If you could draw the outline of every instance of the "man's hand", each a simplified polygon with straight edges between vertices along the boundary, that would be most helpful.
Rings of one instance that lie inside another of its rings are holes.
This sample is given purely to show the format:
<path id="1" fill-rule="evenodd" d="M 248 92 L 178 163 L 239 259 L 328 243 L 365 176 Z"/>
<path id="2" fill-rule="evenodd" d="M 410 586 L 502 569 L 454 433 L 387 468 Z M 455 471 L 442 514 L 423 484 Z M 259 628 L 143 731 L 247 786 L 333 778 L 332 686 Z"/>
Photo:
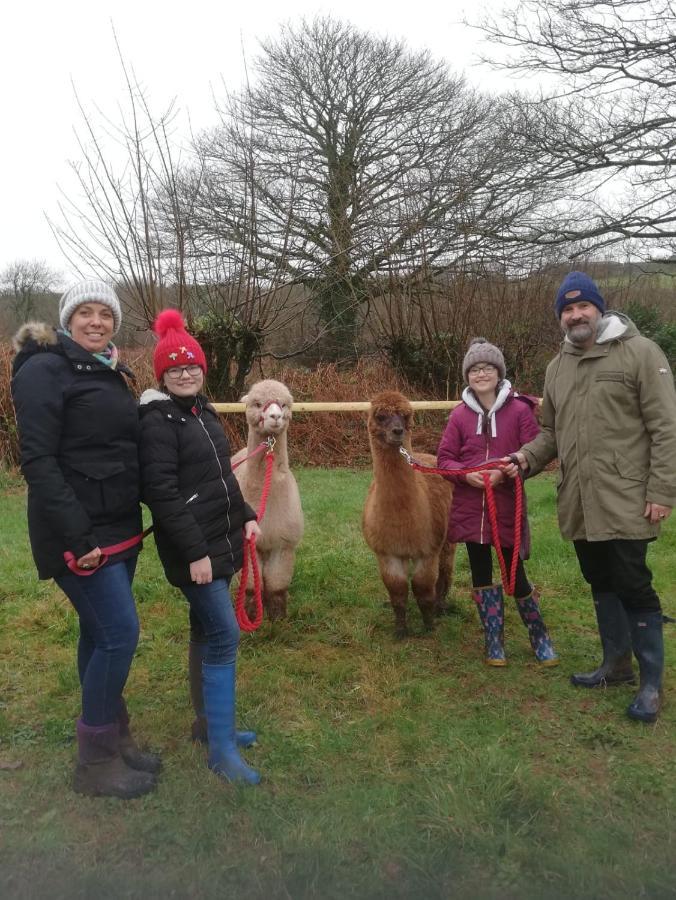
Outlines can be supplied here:
<path id="1" fill-rule="evenodd" d="M 244 534 L 245 540 L 249 540 L 253 534 L 257 540 L 261 535 L 261 529 L 256 520 L 250 520 L 245 523 L 244 528 Z"/>
<path id="2" fill-rule="evenodd" d="M 645 508 L 644 517 L 648 519 L 651 524 L 655 524 L 666 521 L 669 517 L 672 511 L 670 507 L 665 506 L 648 501 Z"/>
<path id="3" fill-rule="evenodd" d="M 210 557 L 206 556 L 198 560 L 190 563 L 190 572 L 191 580 L 198 585 L 211 583 L 213 579 Z"/>
<path id="4" fill-rule="evenodd" d="M 505 457 L 500 460 L 506 467 L 502 470 L 506 476 L 513 479 L 519 476 L 520 472 L 528 470 L 528 464 L 525 455 L 521 451 L 517 451 L 509 456 Z M 518 466 L 515 461 L 516 459 L 518 462 Z"/>
<path id="5" fill-rule="evenodd" d="M 466 483 L 467 483 L 476 488 L 484 490 L 485 488 L 483 473 L 475 472 L 465 476 Z M 501 470 L 487 470 L 486 474 L 488 474 L 491 484 L 493 487 L 503 481 L 504 477 Z"/>

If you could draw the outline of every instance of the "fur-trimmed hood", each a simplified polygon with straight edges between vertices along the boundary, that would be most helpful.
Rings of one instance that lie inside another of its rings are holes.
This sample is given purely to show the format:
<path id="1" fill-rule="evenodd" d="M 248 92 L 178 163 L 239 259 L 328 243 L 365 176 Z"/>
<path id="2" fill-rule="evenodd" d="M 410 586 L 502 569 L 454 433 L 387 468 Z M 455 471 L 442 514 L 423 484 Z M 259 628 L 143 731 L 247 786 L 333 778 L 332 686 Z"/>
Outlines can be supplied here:
<path id="1" fill-rule="evenodd" d="M 156 401 L 168 401 L 172 399 L 168 394 L 153 388 L 144 390 L 139 399 L 139 405 L 144 406 Z"/>
<path id="2" fill-rule="evenodd" d="M 37 353 L 53 353 L 66 359 L 76 370 L 85 372 L 109 368 L 103 362 L 75 341 L 67 334 L 43 322 L 31 321 L 24 324 L 16 333 L 12 341 L 16 354 L 13 363 L 12 372 L 15 376 L 26 361 Z M 115 369 L 134 381 L 135 377 L 127 366 L 118 361 Z"/>
<path id="3" fill-rule="evenodd" d="M 12 343 L 14 350 L 18 353 L 25 349 L 30 342 L 34 342 L 39 347 L 44 347 L 55 346 L 58 342 L 57 332 L 55 328 L 43 322 L 33 321 L 29 321 L 20 327 L 12 339 Z"/>
<path id="4" fill-rule="evenodd" d="M 21 326 L 12 339 L 12 344 L 16 354 L 12 366 L 12 373 L 14 377 L 27 360 L 39 353 L 54 353 L 63 357 L 67 356 L 61 340 L 65 335 L 60 335 L 54 327 L 43 322 L 31 321 Z"/>

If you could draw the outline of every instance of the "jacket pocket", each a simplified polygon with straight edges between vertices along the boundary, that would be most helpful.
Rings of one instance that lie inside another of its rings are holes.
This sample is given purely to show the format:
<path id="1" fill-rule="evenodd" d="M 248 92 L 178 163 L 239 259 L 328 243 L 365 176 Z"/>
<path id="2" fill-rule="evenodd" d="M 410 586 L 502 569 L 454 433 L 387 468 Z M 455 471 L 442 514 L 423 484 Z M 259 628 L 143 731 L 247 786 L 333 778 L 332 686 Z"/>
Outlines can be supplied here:
<path id="1" fill-rule="evenodd" d="M 625 379 L 623 371 L 601 371 L 596 374 L 595 379 L 597 381 L 606 381 L 624 383 Z"/>
<path id="2" fill-rule="evenodd" d="M 643 471 L 634 463 L 627 459 L 615 450 L 614 457 L 614 462 L 616 470 L 621 478 L 629 480 L 643 483 L 647 482 L 648 476 L 648 471 Z"/>
<path id="3" fill-rule="evenodd" d="M 130 472 L 121 460 L 101 461 L 86 460 L 68 464 L 70 471 L 67 475 L 67 479 L 87 512 L 94 520 L 109 521 L 117 516 L 130 512 L 139 502 L 139 492 L 138 473 L 134 467 Z"/>
<path id="4" fill-rule="evenodd" d="M 115 476 L 124 473 L 126 470 L 124 463 L 118 459 L 114 461 L 81 461 L 68 463 L 70 468 L 89 479 L 96 481 L 101 481 Z"/>

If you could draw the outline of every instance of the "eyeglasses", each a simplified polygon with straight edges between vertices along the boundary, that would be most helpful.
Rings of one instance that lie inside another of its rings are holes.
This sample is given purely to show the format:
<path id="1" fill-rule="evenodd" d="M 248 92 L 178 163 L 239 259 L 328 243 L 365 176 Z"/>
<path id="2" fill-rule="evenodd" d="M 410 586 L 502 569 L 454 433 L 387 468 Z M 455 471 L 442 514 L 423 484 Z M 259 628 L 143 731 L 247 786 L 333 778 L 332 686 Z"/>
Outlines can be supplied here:
<path id="1" fill-rule="evenodd" d="M 185 372 L 191 377 L 195 377 L 203 372 L 199 365 L 189 365 L 187 366 L 183 366 L 173 367 L 166 369 L 164 374 L 171 380 L 179 380 Z"/>
<path id="2" fill-rule="evenodd" d="M 471 375 L 475 375 L 484 374 L 491 375 L 497 373 L 497 368 L 492 365 L 488 364 L 486 365 L 479 365 L 471 367 L 467 372 Z"/>

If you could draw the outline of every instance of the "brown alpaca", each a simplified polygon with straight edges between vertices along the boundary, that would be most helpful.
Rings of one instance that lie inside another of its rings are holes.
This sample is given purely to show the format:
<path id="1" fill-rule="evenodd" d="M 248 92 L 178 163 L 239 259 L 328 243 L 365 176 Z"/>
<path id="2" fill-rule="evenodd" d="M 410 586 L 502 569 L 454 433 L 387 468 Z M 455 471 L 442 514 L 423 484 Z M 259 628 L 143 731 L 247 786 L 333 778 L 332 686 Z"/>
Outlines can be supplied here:
<path id="1" fill-rule="evenodd" d="M 412 590 L 427 630 L 432 630 L 436 616 L 445 609 L 443 601 L 451 582 L 455 547 L 446 542 L 447 526 L 452 496 L 452 485 L 439 476 L 423 474 L 410 467 L 400 452 L 402 446 L 411 453 L 411 430 L 413 410 L 408 400 L 399 392 L 387 391 L 372 398 L 368 422 L 369 439 L 373 461 L 374 479 L 369 489 L 362 518 L 362 529 L 366 541 L 377 557 L 382 579 L 388 591 L 395 618 L 395 635 L 402 638 L 408 634 L 406 618 L 409 571 L 412 567 Z M 415 455 L 416 460 L 436 467 L 436 457 L 423 453 Z"/>

